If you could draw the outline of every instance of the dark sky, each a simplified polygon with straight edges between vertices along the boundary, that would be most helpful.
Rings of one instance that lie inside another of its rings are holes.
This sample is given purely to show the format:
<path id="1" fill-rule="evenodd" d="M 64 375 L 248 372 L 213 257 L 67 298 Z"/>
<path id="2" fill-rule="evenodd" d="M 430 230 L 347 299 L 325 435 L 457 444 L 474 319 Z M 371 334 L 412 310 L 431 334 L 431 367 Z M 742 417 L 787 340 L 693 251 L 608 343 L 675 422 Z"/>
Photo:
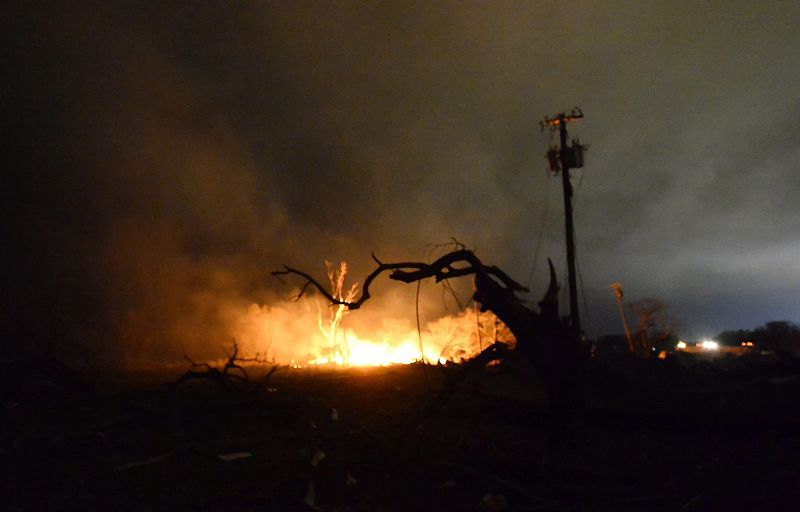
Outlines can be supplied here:
<path id="1" fill-rule="evenodd" d="M 578 254 L 589 335 L 621 331 L 609 283 L 623 281 L 627 299 L 660 298 L 686 336 L 712 335 L 726 328 L 748 328 L 776 319 L 800 320 L 800 93 L 799 8 L 797 2 L 673 1 L 587 2 L 224 2 L 24 2 L 8 9 L 2 32 L 4 159 L 2 185 L 5 230 L 3 322 L 13 338 L 93 340 L 100 349 L 123 340 L 154 351 L 160 340 L 226 334 L 221 303 L 236 307 L 268 302 L 288 292 L 267 275 L 282 262 L 322 273 L 322 260 L 348 259 L 356 276 L 371 271 L 370 251 L 387 260 L 425 259 L 433 245 L 456 238 L 524 283 L 538 254 L 531 284 L 537 297 L 545 287 L 545 257 L 554 258 L 565 283 L 560 179 L 547 176 L 544 154 L 551 139 L 537 124 L 544 117 L 579 105 L 587 116 L 570 130 L 590 146 L 585 169 L 573 173 Z M 389 283 L 380 288 L 385 297 L 414 298 Z"/>

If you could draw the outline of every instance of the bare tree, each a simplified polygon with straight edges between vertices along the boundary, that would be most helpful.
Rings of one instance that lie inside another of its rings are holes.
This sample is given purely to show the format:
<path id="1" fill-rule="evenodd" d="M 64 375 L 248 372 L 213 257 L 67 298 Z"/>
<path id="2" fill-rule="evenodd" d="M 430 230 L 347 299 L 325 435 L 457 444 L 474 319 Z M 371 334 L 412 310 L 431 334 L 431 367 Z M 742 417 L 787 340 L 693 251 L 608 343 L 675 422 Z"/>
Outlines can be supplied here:
<path id="1" fill-rule="evenodd" d="M 639 323 L 638 331 L 634 337 L 636 341 L 636 348 L 643 354 L 649 355 L 653 347 L 670 336 L 673 331 L 672 323 L 667 306 L 661 300 L 649 298 L 630 303 L 629 307 L 633 313 L 637 315 Z"/>

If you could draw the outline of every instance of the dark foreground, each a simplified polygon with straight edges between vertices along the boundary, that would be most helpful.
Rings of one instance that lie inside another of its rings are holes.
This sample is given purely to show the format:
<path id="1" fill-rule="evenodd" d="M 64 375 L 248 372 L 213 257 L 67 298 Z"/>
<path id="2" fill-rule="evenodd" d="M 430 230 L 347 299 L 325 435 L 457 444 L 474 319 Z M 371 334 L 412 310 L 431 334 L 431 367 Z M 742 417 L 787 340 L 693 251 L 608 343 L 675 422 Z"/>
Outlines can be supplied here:
<path id="1" fill-rule="evenodd" d="M 211 382 L 190 382 L 167 394 L 160 385 L 179 376 L 182 370 L 100 379 L 93 393 L 62 393 L 4 402 L 0 458 L 2 510 L 208 510 L 301 511 L 512 510 L 705 511 L 800 510 L 800 431 L 794 415 L 762 405 L 757 414 L 719 415 L 701 409 L 693 413 L 611 411 L 605 407 L 590 412 L 574 458 L 543 461 L 549 419 L 535 384 L 513 370 L 487 372 L 434 413 L 424 413 L 443 377 L 438 369 L 410 366 L 346 371 L 281 370 L 259 392 L 226 392 Z"/>

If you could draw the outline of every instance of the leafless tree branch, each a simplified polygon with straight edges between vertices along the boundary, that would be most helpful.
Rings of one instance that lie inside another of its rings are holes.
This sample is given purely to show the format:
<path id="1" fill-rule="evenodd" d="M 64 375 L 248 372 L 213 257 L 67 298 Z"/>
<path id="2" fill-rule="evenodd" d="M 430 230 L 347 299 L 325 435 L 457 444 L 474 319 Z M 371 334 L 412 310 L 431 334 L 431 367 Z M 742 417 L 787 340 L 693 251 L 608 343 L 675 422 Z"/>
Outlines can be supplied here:
<path id="1" fill-rule="evenodd" d="M 373 253 L 372 258 L 379 265 L 364 280 L 359 298 L 351 302 L 344 301 L 336 298 L 318 281 L 307 273 L 297 269 L 284 265 L 284 270 L 272 272 L 272 275 L 279 276 L 291 274 L 299 275 L 306 280 L 296 299 L 301 298 L 309 286 L 315 287 L 332 305 L 344 305 L 353 310 L 360 308 L 371 296 L 369 288 L 373 281 L 384 272 L 390 271 L 390 279 L 406 283 L 410 283 L 432 277 L 438 282 L 448 279 L 476 274 L 483 274 L 494 278 L 511 292 L 527 292 L 527 288 L 518 283 L 496 266 L 485 266 L 472 251 L 465 249 L 460 249 L 444 255 L 431 263 L 413 262 L 383 263 Z"/>

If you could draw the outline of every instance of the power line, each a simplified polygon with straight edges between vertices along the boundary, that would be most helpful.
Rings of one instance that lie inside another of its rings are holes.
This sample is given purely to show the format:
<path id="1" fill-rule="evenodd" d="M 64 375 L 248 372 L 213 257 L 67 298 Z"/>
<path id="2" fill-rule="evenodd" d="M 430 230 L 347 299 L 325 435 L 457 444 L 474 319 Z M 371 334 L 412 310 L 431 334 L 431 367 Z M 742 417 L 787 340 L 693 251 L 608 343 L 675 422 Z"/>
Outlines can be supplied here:
<path id="1" fill-rule="evenodd" d="M 549 214 L 550 190 L 550 179 L 548 178 L 546 182 L 545 206 L 541 220 L 535 248 L 534 255 L 527 282 L 527 287 L 530 288 L 532 283 L 532 279 L 536 268 L 542 240 L 546 227 Z"/>

